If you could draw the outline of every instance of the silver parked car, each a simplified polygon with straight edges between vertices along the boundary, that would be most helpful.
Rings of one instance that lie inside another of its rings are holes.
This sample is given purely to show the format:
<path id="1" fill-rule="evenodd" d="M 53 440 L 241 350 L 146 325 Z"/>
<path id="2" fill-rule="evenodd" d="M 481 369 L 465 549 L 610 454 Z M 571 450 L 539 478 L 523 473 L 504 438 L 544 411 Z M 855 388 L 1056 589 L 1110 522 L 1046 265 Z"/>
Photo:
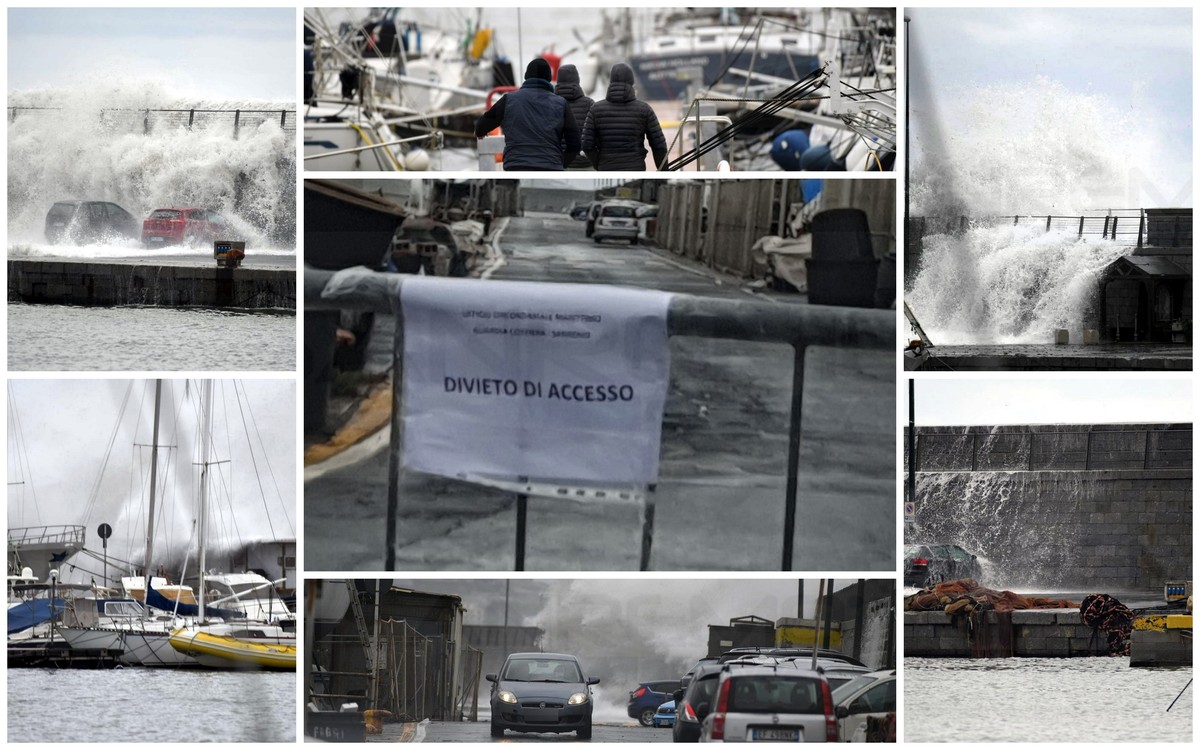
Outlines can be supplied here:
<path id="1" fill-rule="evenodd" d="M 715 703 L 703 720 L 700 741 L 705 742 L 810 742 L 838 741 L 837 726 L 830 689 L 826 679 L 821 672 L 780 665 L 758 667 L 746 666 L 722 672 L 716 691 Z"/>
<path id="2" fill-rule="evenodd" d="M 602 203 L 596 219 L 592 237 L 597 244 L 606 239 L 617 239 L 626 240 L 631 244 L 636 244 L 638 240 L 639 229 L 636 211 L 642 204 L 632 201 L 613 200 Z"/>
<path id="3" fill-rule="evenodd" d="M 896 669 L 871 672 L 860 676 L 834 689 L 832 693 L 841 741 L 851 741 L 858 734 L 864 734 L 868 718 L 881 718 L 896 711 Z"/>

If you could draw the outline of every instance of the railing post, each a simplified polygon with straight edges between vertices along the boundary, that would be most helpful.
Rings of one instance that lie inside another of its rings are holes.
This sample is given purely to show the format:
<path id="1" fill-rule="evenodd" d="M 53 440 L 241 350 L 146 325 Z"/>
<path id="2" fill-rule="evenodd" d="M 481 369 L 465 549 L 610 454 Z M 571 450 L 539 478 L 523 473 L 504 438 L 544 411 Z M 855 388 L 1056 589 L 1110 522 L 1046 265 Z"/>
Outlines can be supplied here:
<path id="1" fill-rule="evenodd" d="M 1090 428 L 1087 434 L 1087 438 L 1085 452 L 1085 470 L 1091 470 L 1092 466 L 1092 444 L 1093 432 Z"/>
<path id="2" fill-rule="evenodd" d="M 189 118 L 187 127 L 189 131 L 193 128 L 194 120 L 195 109 L 190 109 L 189 112 Z"/>
<path id="3" fill-rule="evenodd" d="M 390 423 L 391 432 L 389 443 L 389 476 L 385 563 L 384 570 L 395 571 L 396 525 L 398 521 L 399 488 L 401 468 L 401 434 L 402 422 L 401 418 L 404 340 L 403 311 L 398 296 L 393 300 L 394 312 L 393 361 L 392 408 Z"/>
<path id="4" fill-rule="evenodd" d="M 528 496 L 524 494 L 518 494 L 516 498 L 516 525 L 515 558 L 514 571 L 525 571 L 525 560 L 526 538 Z"/>
<path id="5" fill-rule="evenodd" d="M 1151 442 L 1151 432 L 1148 428 L 1146 432 L 1146 439 L 1144 453 L 1144 464 L 1143 469 L 1147 470 L 1152 467 L 1150 466 Z"/>
<path id="6" fill-rule="evenodd" d="M 280 128 L 283 129 L 286 127 L 286 120 L 287 110 L 281 110 L 281 115 Z"/>
<path id="7" fill-rule="evenodd" d="M 1046 219 L 1046 232 L 1049 232 L 1051 228 L 1051 220 L 1052 218 L 1049 214 Z"/>
<path id="8" fill-rule="evenodd" d="M 786 487 L 782 571 L 792 571 L 795 522 L 797 506 L 799 455 L 800 447 L 805 355 L 805 348 L 801 345 L 793 345 L 795 352 L 794 357 L 792 394 L 790 415 L 789 446 Z"/>
<path id="9" fill-rule="evenodd" d="M 1112 225 L 1111 229 L 1112 239 L 1115 241 L 1117 238 L 1117 232 L 1118 218 L 1120 217 L 1112 216 Z"/>
<path id="10" fill-rule="evenodd" d="M 234 138 L 237 139 L 239 135 L 240 125 L 240 110 L 235 110 L 234 134 Z"/>
<path id="11" fill-rule="evenodd" d="M 1083 233 L 1084 227 L 1084 222 L 1085 220 L 1083 216 L 1081 216 L 1079 221 L 1078 238 L 1081 238 Z"/>
<path id="12" fill-rule="evenodd" d="M 1013 224 L 1014 226 L 1018 225 L 1019 221 L 1019 215 L 1014 215 L 1014 220 Z"/>
<path id="13" fill-rule="evenodd" d="M 1108 237 L 1109 216 L 1104 216 L 1104 224 L 1102 232 L 1102 239 L 1107 239 Z"/>

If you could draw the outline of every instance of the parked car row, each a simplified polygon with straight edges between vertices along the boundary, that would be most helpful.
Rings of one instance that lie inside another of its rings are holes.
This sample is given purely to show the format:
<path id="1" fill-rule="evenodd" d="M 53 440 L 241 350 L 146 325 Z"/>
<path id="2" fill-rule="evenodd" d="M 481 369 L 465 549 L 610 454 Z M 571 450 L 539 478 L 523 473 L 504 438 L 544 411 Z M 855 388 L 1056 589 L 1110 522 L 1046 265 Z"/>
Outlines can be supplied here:
<path id="1" fill-rule="evenodd" d="M 53 244 L 83 244 L 127 239 L 140 241 L 147 247 L 171 244 L 193 244 L 210 243 L 216 239 L 231 239 L 232 228 L 222 216 L 210 210 L 199 208 L 162 208 L 152 211 L 139 228 L 137 218 L 115 203 L 99 201 L 59 201 L 52 205 L 46 216 L 44 233 L 47 241 Z"/>
<path id="2" fill-rule="evenodd" d="M 698 661 L 681 680 L 644 681 L 629 695 L 628 714 L 647 727 L 671 727 L 675 742 L 781 741 L 796 742 L 848 741 L 865 739 L 867 718 L 885 716 L 896 711 L 896 670 L 872 670 L 849 656 L 819 648 L 814 670 L 811 648 L 743 648 Z"/>

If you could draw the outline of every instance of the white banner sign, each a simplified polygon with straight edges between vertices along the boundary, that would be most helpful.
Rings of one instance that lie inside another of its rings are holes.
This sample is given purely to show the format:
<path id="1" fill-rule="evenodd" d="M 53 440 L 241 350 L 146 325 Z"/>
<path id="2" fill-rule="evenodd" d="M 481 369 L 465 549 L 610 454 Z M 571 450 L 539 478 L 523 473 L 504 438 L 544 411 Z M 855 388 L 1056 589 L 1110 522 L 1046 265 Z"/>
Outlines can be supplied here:
<path id="1" fill-rule="evenodd" d="M 419 277 L 405 279 L 400 296 L 404 319 L 403 462 L 409 469 L 438 475 L 605 485 L 644 484 L 657 482 L 662 417 L 669 377 L 669 354 L 666 318 L 670 294 L 597 285 L 448 279 Z"/>

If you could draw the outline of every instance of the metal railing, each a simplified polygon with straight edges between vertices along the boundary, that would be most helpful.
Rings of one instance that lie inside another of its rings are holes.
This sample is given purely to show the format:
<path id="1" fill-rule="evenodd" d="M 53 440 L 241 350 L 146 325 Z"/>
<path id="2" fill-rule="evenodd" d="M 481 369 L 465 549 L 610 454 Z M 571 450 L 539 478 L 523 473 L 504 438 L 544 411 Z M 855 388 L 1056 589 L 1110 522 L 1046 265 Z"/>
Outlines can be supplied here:
<path id="1" fill-rule="evenodd" d="M 1192 469 L 1192 428 L 1163 428 L 1075 430 L 1044 432 L 948 432 L 944 433 L 917 431 L 917 472 L 973 471 L 1056 471 Z"/>
<path id="2" fill-rule="evenodd" d="M 148 109 L 101 109 L 96 111 L 97 124 L 103 127 L 147 134 L 166 129 L 212 130 L 218 127 L 228 128 L 235 139 L 239 136 L 241 129 L 256 128 L 265 123 L 276 123 L 283 131 L 294 134 L 296 129 L 296 109 L 257 110 L 237 109 Z M 8 107 L 8 120 L 11 125 L 32 118 L 36 119 L 61 118 L 65 112 L 75 116 L 78 111 L 59 108 L 29 107 Z"/>
<path id="3" fill-rule="evenodd" d="M 1125 241 L 1140 248 L 1147 246 L 1174 247 L 1192 244 L 1192 217 L 1190 213 L 1185 214 L 1149 215 L 1145 209 L 1106 209 L 1082 215 L 1021 215 L 970 217 L 966 216 L 946 217 L 912 217 L 909 221 L 913 232 L 919 236 L 938 234 L 963 234 L 972 226 L 1029 225 L 1043 227 L 1046 232 L 1055 231 L 1074 232 L 1078 238 L 1091 236 L 1106 240 Z"/>
<path id="4" fill-rule="evenodd" d="M 893 351 L 898 321 L 893 311 L 807 305 L 797 305 L 701 297 L 685 294 L 674 294 L 667 315 L 668 335 L 738 340 L 790 345 L 794 351 L 783 533 L 782 570 L 791 571 L 798 495 L 798 476 L 802 420 L 805 353 L 809 346 L 849 347 Z M 394 570 L 400 475 L 400 427 L 402 380 L 403 327 L 400 300 L 405 276 L 368 272 L 356 273 L 353 284 L 337 284 L 341 291 L 325 293 L 334 272 L 305 268 L 304 293 L 307 311 L 349 309 L 396 315 L 394 361 L 388 507 L 385 570 Z M 654 502 L 647 496 L 644 512 L 640 569 L 648 570 L 653 534 Z M 516 570 L 524 570 L 525 495 L 518 494 Z"/>
<path id="5" fill-rule="evenodd" d="M 43 526 L 8 529 L 8 545 L 13 546 L 21 546 L 47 544 L 52 545 L 83 545 L 85 541 L 85 527 L 81 525 L 60 525 L 56 526 Z"/>

